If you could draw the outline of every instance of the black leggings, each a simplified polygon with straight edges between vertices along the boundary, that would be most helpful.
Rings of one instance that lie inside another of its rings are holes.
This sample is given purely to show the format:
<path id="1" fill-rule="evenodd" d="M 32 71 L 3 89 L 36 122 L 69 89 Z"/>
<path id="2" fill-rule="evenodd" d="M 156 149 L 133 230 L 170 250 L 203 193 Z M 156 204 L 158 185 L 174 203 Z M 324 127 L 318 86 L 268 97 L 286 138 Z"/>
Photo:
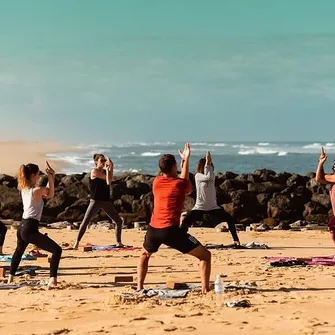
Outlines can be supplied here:
<path id="1" fill-rule="evenodd" d="M 57 273 L 62 252 L 61 247 L 54 241 L 47 236 L 39 232 L 38 228 L 39 224 L 39 221 L 35 219 L 22 219 L 19 227 L 17 231 L 17 246 L 15 251 L 13 255 L 10 270 L 10 274 L 14 276 L 17 270 L 23 254 L 29 243 L 34 244 L 39 248 L 52 253 L 50 265 L 50 277 L 57 277 Z"/>
<path id="2" fill-rule="evenodd" d="M 1 248 L 4 244 L 5 237 L 7 232 L 7 228 L 4 223 L 0 221 L 0 246 Z"/>
<path id="3" fill-rule="evenodd" d="M 198 210 L 191 210 L 185 217 L 182 222 L 181 227 L 189 228 L 194 222 L 203 220 L 203 215 L 209 215 L 212 224 L 210 225 L 213 227 L 222 222 L 227 222 L 230 231 L 234 241 L 238 242 L 239 240 L 236 229 L 235 225 L 235 221 L 233 217 L 222 208 L 220 206 L 220 208 L 208 211 Z"/>
<path id="4" fill-rule="evenodd" d="M 111 220 L 115 222 L 116 226 L 115 227 L 115 231 L 116 239 L 117 243 L 121 243 L 121 239 L 122 227 L 123 222 L 117 211 L 113 205 L 111 201 L 104 201 L 91 199 L 83 220 L 80 226 L 79 232 L 78 234 L 77 241 L 80 242 L 82 238 L 86 231 L 88 225 L 93 217 L 100 209 L 104 210 L 107 215 Z"/>

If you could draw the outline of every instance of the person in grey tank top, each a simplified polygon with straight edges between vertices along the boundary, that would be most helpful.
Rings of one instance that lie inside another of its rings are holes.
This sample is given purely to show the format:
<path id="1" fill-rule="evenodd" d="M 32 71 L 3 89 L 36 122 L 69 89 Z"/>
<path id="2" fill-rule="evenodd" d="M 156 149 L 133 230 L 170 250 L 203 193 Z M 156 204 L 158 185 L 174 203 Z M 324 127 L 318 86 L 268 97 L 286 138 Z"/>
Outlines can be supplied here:
<path id="1" fill-rule="evenodd" d="M 32 164 L 22 165 L 19 170 L 17 178 L 18 180 L 18 187 L 21 192 L 23 207 L 23 211 L 22 220 L 17 231 L 17 246 L 12 258 L 10 269 L 10 274 L 8 279 L 8 283 L 12 283 L 22 257 L 29 243 L 36 245 L 39 248 L 50 252 L 52 255 L 50 263 L 50 277 L 48 286 L 57 286 L 57 274 L 62 251 L 61 247 L 54 241 L 47 236 L 39 232 L 39 222 L 42 216 L 44 202 L 43 199 L 51 199 L 54 195 L 54 186 L 55 172 L 51 167 L 47 161 L 46 163 L 46 171 L 48 178 L 48 185 L 45 187 L 38 187 L 36 186 L 40 178 L 40 171 L 38 165 Z"/>
<path id="2" fill-rule="evenodd" d="M 195 178 L 196 190 L 196 202 L 193 208 L 183 219 L 181 223 L 181 228 L 188 229 L 195 221 L 202 221 L 205 214 L 210 217 L 211 223 L 213 227 L 222 222 L 227 222 L 230 231 L 233 238 L 234 244 L 240 244 L 236 230 L 234 218 L 221 207 L 217 203 L 215 184 L 215 177 L 211 154 L 207 151 L 206 156 L 198 161 Z"/>

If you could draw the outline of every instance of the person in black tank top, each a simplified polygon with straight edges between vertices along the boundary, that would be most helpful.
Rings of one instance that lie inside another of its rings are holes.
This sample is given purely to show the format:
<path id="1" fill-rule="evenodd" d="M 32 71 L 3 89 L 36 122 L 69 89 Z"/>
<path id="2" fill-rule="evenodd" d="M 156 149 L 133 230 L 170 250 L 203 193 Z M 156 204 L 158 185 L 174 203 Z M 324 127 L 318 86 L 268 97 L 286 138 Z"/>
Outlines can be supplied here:
<path id="1" fill-rule="evenodd" d="M 115 222 L 116 226 L 115 232 L 117 245 L 121 247 L 123 245 L 121 241 L 122 227 L 123 222 L 117 211 L 113 205 L 110 196 L 110 187 L 113 177 L 113 163 L 110 159 L 106 159 L 104 155 L 100 154 L 95 154 L 93 158 L 96 166 L 91 172 L 90 179 L 90 203 L 87 209 L 83 220 L 80 226 L 77 240 L 72 249 L 77 249 L 82 238 L 86 231 L 88 225 L 93 216 L 101 209 L 104 210 L 108 217 Z"/>
<path id="2" fill-rule="evenodd" d="M 90 179 L 90 184 L 91 196 L 90 198 L 94 200 L 107 201 L 111 200 L 110 199 L 110 187 L 106 182 L 106 181 L 99 178 L 94 178 L 96 179 Z"/>

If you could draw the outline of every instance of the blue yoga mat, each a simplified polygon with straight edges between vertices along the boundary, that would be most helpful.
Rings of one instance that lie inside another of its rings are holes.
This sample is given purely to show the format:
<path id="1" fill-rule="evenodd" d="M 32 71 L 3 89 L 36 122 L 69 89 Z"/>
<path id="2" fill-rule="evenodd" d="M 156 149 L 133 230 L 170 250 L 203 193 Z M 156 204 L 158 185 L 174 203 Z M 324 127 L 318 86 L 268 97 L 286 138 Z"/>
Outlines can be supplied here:
<path id="1" fill-rule="evenodd" d="M 5 262 L 10 263 L 12 260 L 12 255 L 3 255 L 5 256 L 0 256 L 0 262 Z M 22 256 L 21 261 L 25 261 L 36 260 L 36 257 L 33 256 L 29 254 L 26 254 Z"/>

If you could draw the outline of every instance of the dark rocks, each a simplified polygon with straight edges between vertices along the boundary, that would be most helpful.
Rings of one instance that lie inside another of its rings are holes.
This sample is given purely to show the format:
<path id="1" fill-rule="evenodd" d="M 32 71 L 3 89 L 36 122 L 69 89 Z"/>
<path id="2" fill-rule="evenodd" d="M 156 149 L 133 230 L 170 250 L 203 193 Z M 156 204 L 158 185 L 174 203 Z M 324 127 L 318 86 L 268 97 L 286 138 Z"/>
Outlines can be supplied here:
<path id="1" fill-rule="evenodd" d="M 228 193 L 232 191 L 243 189 L 246 190 L 248 187 L 248 182 L 244 180 L 230 179 L 225 181 L 220 185 L 220 187 L 224 192 Z"/>
<path id="2" fill-rule="evenodd" d="M 305 177 L 297 174 L 293 174 L 286 182 L 287 186 L 305 186 L 307 181 L 308 181 L 308 177 Z"/>
<path id="3" fill-rule="evenodd" d="M 0 185 L 7 186 L 5 187 L 12 188 L 17 188 L 17 182 L 16 178 L 13 177 L 5 174 L 0 174 Z"/>
<path id="4" fill-rule="evenodd" d="M 320 204 L 325 207 L 328 208 L 330 208 L 331 207 L 330 196 L 326 194 L 313 194 L 312 198 L 310 199 L 316 203 Z"/>
<path id="5" fill-rule="evenodd" d="M 305 217 L 308 222 L 315 223 L 316 223 L 320 225 L 327 225 L 331 217 L 329 215 L 319 214 L 312 214 Z"/>
<path id="6" fill-rule="evenodd" d="M 247 173 L 238 175 L 232 172 L 218 173 L 216 179 L 217 201 L 227 212 L 233 216 L 237 223 L 245 227 L 253 223 L 258 222 L 272 229 L 288 229 L 290 224 L 298 220 L 306 220 L 310 222 L 325 225 L 332 215 L 329 193 L 331 185 L 321 185 L 316 183 L 314 173 L 309 173 L 304 176 L 284 172 L 276 174 L 273 170 L 261 169 L 251 173 Z M 111 187 L 111 194 L 113 203 L 120 214 L 124 219 L 126 227 L 134 221 L 144 221 L 149 223 L 152 214 L 154 201 L 152 191 L 154 176 L 132 173 L 114 177 Z M 90 174 L 65 175 L 57 173 L 56 180 L 55 198 L 46 201 L 42 221 L 49 223 L 59 221 L 80 222 L 83 218 L 89 202 Z M 0 175 L 0 215 L 4 218 L 20 220 L 22 213 L 21 197 L 17 189 L 17 182 L 15 178 L 7 175 Z M 193 208 L 196 195 L 193 175 L 190 176 L 193 186 L 193 193 L 185 198 L 184 210 L 188 211 Z M 103 212 L 99 212 L 93 217 L 92 222 L 109 219 Z M 203 221 L 194 224 L 198 226 L 211 226 L 211 222 L 204 217 Z M 47 176 L 43 175 L 41 179 L 41 185 L 47 185 Z"/>
<path id="7" fill-rule="evenodd" d="M 283 191 L 281 190 L 285 189 L 285 185 L 283 185 L 271 182 L 261 182 L 263 183 L 248 184 L 248 191 L 252 193 L 273 193 Z"/>

